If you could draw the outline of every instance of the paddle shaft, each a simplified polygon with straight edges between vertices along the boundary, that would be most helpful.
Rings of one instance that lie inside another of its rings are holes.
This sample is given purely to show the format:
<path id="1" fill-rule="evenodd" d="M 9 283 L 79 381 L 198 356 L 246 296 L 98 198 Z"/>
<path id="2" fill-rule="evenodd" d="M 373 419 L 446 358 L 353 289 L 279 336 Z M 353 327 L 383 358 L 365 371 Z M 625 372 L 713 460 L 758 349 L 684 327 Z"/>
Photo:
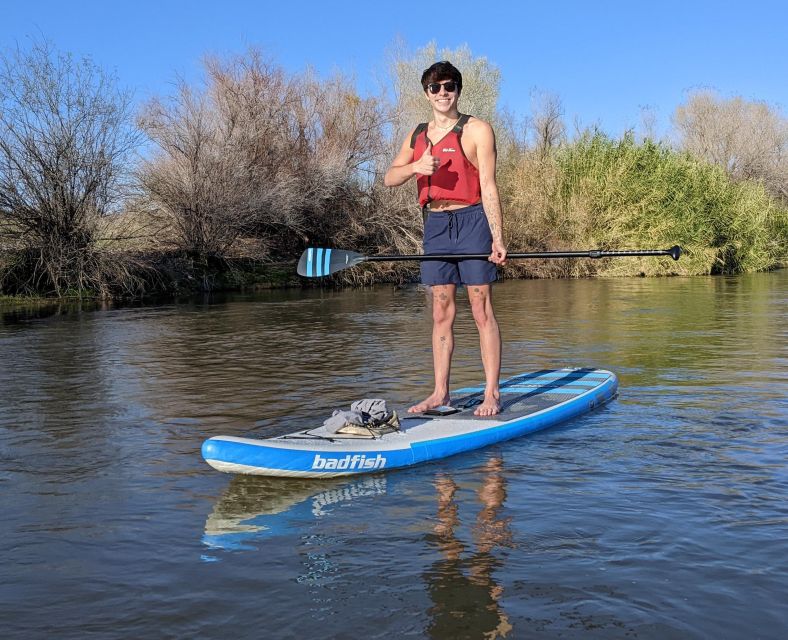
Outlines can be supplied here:
<path id="1" fill-rule="evenodd" d="M 490 254 L 473 254 L 383 255 L 365 256 L 359 253 L 328 248 L 307 248 L 303 253 L 297 266 L 297 274 L 307 277 L 320 277 L 330 275 L 364 262 L 411 261 L 438 261 L 455 262 L 459 260 L 487 260 Z M 678 245 L 669 249 L 653 250 L 632 250 L 610 251 L 603 250 L 509 253 L 506 259 L 593 258 L 647 256 L 658 256 L 667 255 L 677 261 L 682 252 Z"/>
<path id="2" fill-rule="evenodd" d="M 507 254 L 507 259 L 547 259 L 570 258 L 590 258 L 594 259 L 610 257 L 654 256 L 667 255 L 677 261 L 680 251 L 677 247 L 664 250 L 606 251 L 602 250 L 512 253 Z M 426 261 L 436 260 L 447 261 L 465 259 L 487 259 L 490 254 L 482 254 L 400 255 L 388 255 L 364 256 L 361 261 L 379 262 L 388 261 Z"/>

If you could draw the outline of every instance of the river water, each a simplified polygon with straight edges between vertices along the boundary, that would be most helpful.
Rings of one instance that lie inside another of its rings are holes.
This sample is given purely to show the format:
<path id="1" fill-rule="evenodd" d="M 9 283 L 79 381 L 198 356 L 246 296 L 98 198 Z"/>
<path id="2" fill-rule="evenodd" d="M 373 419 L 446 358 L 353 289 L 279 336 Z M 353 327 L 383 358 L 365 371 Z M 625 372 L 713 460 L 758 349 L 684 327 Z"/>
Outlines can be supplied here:
<path id="1" fill-rule="evenodd" d="M 788 271 L 737 277 L 504 282 L 494 290 L 504 339 L 504 375 L 565 365 L 609 368 L 620 376 L 619 399 L 565 426 L 409 470 L 341 480 L 315 481 L 235 477 L 214 472 L 200 457 L 200 443 L 214 434 L 275 436 L 318 422 L 358 397 L 383 397 L 398 406 L 420 399 L 430 391 L 429 315 L 423 291 L 415 287 L 333 291 L 283 291 L 132 308 L 4 310 L 0 327 L 0 624 L 4 638 L 772 638 L 788 635 Z M 474 326 L 461 294 L 453 386 L 475 385 L 482 379 Z"/>

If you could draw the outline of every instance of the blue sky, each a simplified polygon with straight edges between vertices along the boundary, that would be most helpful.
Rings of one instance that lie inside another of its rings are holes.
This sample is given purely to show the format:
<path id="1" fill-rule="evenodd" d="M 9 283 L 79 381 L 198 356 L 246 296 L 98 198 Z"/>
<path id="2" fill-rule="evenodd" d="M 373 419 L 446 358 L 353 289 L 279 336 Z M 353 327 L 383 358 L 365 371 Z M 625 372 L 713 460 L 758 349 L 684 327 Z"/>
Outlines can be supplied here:
<path id="1" fill-rule="evenodd" d="M 533 90 L 553 92 L 561 98 L 568 123 L 596 124 L 614 135 L 639 124 L 643 107 L 654 112 L 660 134 L 668 127 L 671 113 L 693 89 L 713 88 L 724 96 L 740 95 L 751 100 L 763 100 L 788 112 L 788 2 L 775 0 L 729 1 L 614 1 L 430 2 L 268 1 L 138 0 L 134 2 L 23 0 L 0 1 L 0 47 L 27 46 L 31 37 L 50 40 L 58 49 L 92 57 L 97 64 L 114 71 L 139 100 L 170 93 L 175 76 L 197 79 L 203 55 L 242 53 L 252 45 L 292 72 L 311 66 L 323 75 L 339 70 L 353 76 L 362 91 L 375 89 L 372 79 L 385 73 L 387 52 L 399 37 L 413 50 L 435 40 L 439 47 L 455 48 L 466 43 L 476 56 L 484 56 L 502 71 L 501 104 L 519 116 L 528 115 Z"/>

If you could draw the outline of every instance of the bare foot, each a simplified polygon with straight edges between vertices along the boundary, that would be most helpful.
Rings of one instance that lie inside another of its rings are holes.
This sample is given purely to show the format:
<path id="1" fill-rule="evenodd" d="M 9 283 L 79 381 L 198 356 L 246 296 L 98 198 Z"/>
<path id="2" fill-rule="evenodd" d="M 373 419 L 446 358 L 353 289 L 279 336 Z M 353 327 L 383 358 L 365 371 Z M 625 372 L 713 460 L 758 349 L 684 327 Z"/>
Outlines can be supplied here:
<path id="1" fill-rule="evenodd" d="M 408 410 L 409 413 L 423 413 L 423 412 L 436 407 L 450 404 L 450 398 L 448 394 L 433 393 L 422 402 L 412 406 Z"/>
<path id="2" fill-rule="evenodd" d="M 494 395 L 485 394 L 484 401 L 478 406 L 474 412 L 474 415 L 479 416 L 491 416 L 499 414 L 501 410 L 499 398 Z"/>

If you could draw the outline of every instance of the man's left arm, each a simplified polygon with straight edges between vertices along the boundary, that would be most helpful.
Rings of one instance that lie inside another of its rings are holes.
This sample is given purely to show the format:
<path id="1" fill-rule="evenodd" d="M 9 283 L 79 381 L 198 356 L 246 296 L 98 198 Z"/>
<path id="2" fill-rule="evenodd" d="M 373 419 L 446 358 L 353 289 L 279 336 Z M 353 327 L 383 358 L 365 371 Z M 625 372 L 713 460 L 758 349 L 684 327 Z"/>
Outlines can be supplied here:
<path id="1" fill-rule="evenodd" d="M 494 133 L 491 126 L 487 122 L 479 121 L 474 131 L 476 144 L 477 158 L 483 207 L 487 217 L 492 236 L 491 254 L 489 260 L 497 264 L 505 264 L 507 250 L 504 243 L 502 231 L 502 210 L 496 180 L 496 150 Z"/>

